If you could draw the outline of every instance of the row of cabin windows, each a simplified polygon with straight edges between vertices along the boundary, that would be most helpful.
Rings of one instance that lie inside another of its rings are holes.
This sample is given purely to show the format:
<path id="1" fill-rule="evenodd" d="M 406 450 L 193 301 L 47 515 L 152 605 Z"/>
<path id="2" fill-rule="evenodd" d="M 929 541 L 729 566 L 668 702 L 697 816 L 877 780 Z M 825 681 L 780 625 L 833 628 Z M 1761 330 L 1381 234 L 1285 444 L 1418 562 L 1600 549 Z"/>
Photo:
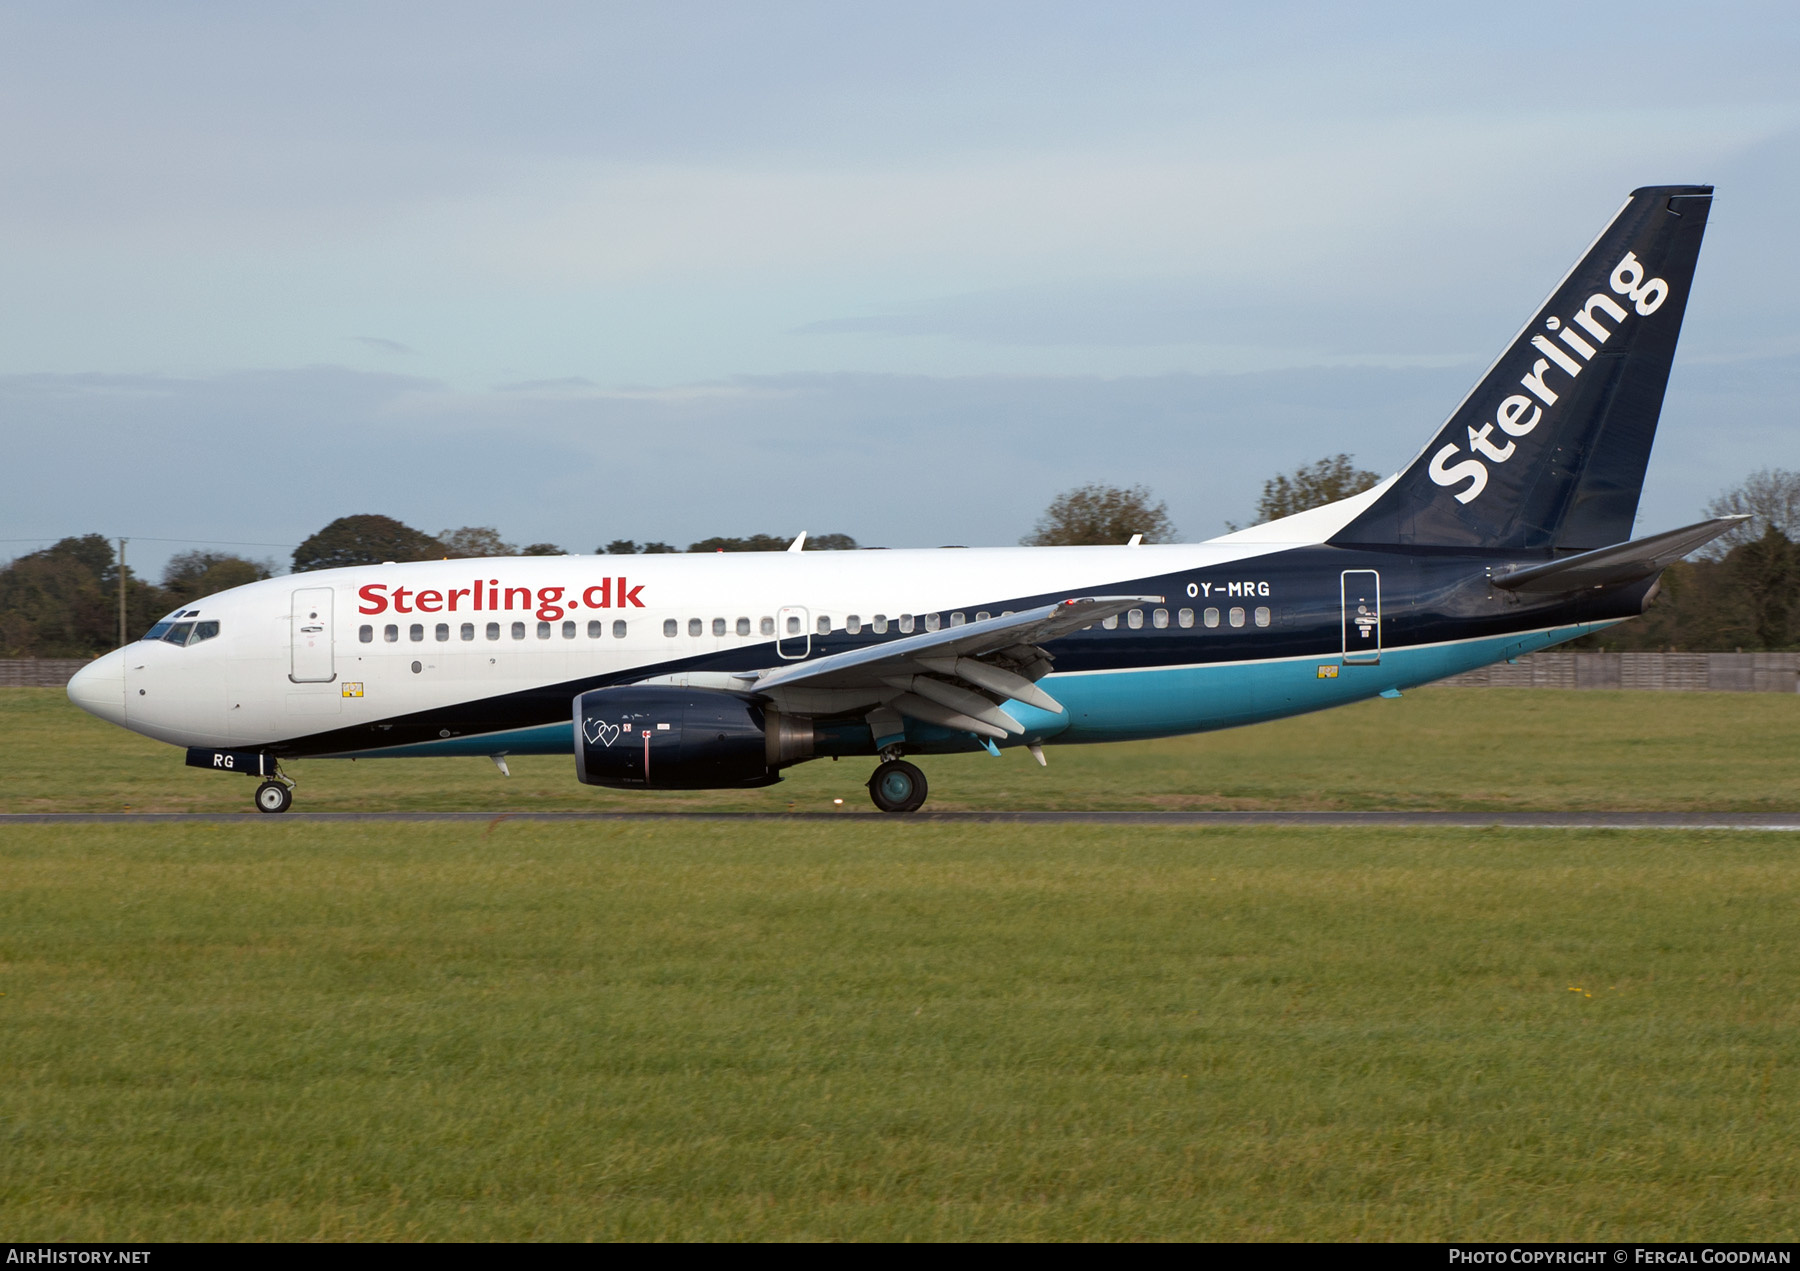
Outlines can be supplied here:
<path id="1" fill-rule="evenodd" d="M 539 620 L 535 625 L 537 639 L 548 640 L 556 634 L 557 624 Z M 447 623 L 436 623 L 431 633 L 437 642 L 449 642 L 452 638 L 452 625 Z M 587 638 L 598 639 L 605 635 L 607 624 L 599 620 L 591 620 L 586 623 Z M 407 638 L 413 642 L 426 641 L 427 624 L 413 623 L 407 629 Z M 466 622 L 460 624 L 458 633 L 462 642 L 476 641 L 478 624 Z M 563 639 L 575 640 L 579 633 L 579 623 L 569 620 L 560 623 L 560 634 Z M 397 624 L 386 624 L 382 630 L 383 641 L 390 643 L 400 642 L 402 629 Z M 529 623 L 514 620 L 510 625 L 510 637 L 515 640 L 526 640 Z M 504 623 L 488 622 L 485 626 L 485 639 L 492 641 L 501 640 Z M 629 628 L 624 620 L 615 620 L 610 624 L 612 637 L 624 639 Z M 358 638 L 361 643 L 372 643 L 375 638 L 375 628 L 365 623 L 359 629 Z"/>
<path id="2" fill-rule="evenodd" d="M 940 630 L 943 616 L 933 613 L 922 615 L 902 614 L 896 620 L 880 613 L 866 620 L 859 615 L 851 614 L 844 619 L 844 631 L 850 635 L 860 634 L 866 625 L 874 634 L 887 634 L 891 627 L 902 633 L 911 633 L 918 629 L 929 631 Z M 796 637 L 804 634 L 802 620 L 798 615 L 790 614 L 784 618 L 782 637 Z M 707 634 L 708 624 L 704 619 L 692 618 L 686 621 L 686 632 L 692 638 Z M 828 636 L 834 628 L 831 616 L 820 614 L 814 621 L 814 633 Z M 712 618 L 709 631 L 717 638 L 729 634 L 730 626 L 725 618 Z M 765 616 L 758 621 L 761 636 L 776 635 L 776 619 Z M 663 635 L 672 638 L 679 635 L 682 627 L 680 620 L 671 618 L 664 621 Z M 750 636 L 751 620 L 740 616 L 734 623 L 737 636 Z M 962 612 L 949 614 L 951 627 L 965 625 L 968 620 Z M 992 616 L 987 610 L 975 614 L 976 621 L 986 620 Z M 1002 616 L 1008 616 L 1014 611 L 1005 611 Z"/>
<path id="3" fill-rule="evenodd" d="M 724 617 L 714 617 L 710 623 L 711 634 L 716 637 L 723 637 L 730 633 L 732 627 Z M 704 619 L 692 618 L 687 621 L 687 631 L 690 636 L 699 637 L 706 633 L 707 625 Z M 735 619 L 735 634 L 741 637 L 751 636 L 752 626 L 750 618 L 741 616 Z M 760 635 L 770 636 L 775 633 L 775 618 L 764 616 L 759 620 Z M 680 629 L 679 620 L 670 618 L 663 622 L 663 633 L 665 637 L 676 637 Z M 798 619 L 790 619 L 790 623 L 797 627 Z"/>
<path id="4" fill-rule="evenodd" d="M 1247 612 L 1244 607 L 1230 607 L 1225 616 L 1230 627 L 1239 628 L 1246 626 Z M 1272 624 L 1272 612 L 1268 606 L 1257 606 L 1251 616 L 1256 627 L 1266 628 Z M 1205 628 L 1218 628 L 1221 623 L 1221 612 L 1219 608 L 1209 607 L 1202 612 L 1201 621 Z M 1159 608 L 1151 612 L 1151 625 L 1157 629 L 1165 629 L 1171 624 L 1168 610 Z M 1145 611 L 1134 609 L 1125 613 L 1126 625 L 1131 629 L 1141 629 L 1144 625 Z M 1197 615 L 1193 609 L 1182 608 L 1176 616 L 1177 625 L 1182 628 L 1193 628 Z M 1118 629 L 1120 618 L 1116 615 L 1102 621 L 1101 626 L 1108 630 Z"/>
<path id="5" fill-rule="evenodd" d="M 941 615 L 933 613 L 919 616 L 904 613 L 891 623 L 902 634 L 941 629 Z M 753 625 L 748 617 L 739 617 L 731 624 L 723 617 L 710 619 L 710 633 L 722 638 L 734 630 L 739 637 L 750 637 Z M 1232 606 L 1224 616 L 1230 627 L 1239 628 L 1246 626 L 1247 610 Z M 1257 627 L 1270 627 L 1272 618 L 1270 607 L 1258 606 L 1249 617 Z M 1221 626 L 1221 609 L 1208 607 L 1199 617 L 1204 628 Z M 705 619 L 691 618 L 685 622 L 689 637 L 703 637 L 709 627 Z M 1175 615 L 1176 626 L 1185 629 L 1195 626 L 1196 611 L 1184 607 Z M 1153 629 L 1170 627 L 1170 612 L 1159 607 L 1149 614 Z M 887 634 L 891 619 L 877 613 L 866 623 L 875 634 Z M 1135 608 L 1124 615 L 1128 629 L 1143 629 L 1146 612 Z M 801 636 L 803 623 L 798 615 L 786 615 L 784 636 Z M 597 619 L 586 622 L 586 637 L 596 640 L 606 634 L 607 624 Z M 452 624 L 436 623 L 431 632 L 437 643 L 452 640 Z M 577 639 L 581 625 L 570 619 L 559 623 L 562 639 Z M 556 633 L 557 623 L 537 621 L 536 638 L 549 641 Z M 425 642 L 427 625 L 413 622 L 406 630 L 411 642 Z M 526 640 L 530 624 L 516 620 L 509 625 L 512 640 Z M 462 642 L 476 641 L 478 624 L 465 622 L 457 630 Z M 385 643 L 400 642 L 401 626 L 387 623 L 381 631 Z M 488 641 L 499 641 L 506 623 L 487 622 L 484 635 Z M 865 624 L 858 614 L 845 618 L 845 633 L 857 636 Z M 671 617 L 663 622 L 663 636 L 674 638 L 680 633 L 681 622 Z M 761 636 L 775 635 L 776 619 L 765 616 L 757 624 Z M 833 630 L 830 616 L 818 615 L 815 624 L 816 634 L 827 635 Z M 614 638 L 626 638 L 629 625 L 623 620 L 613 620 L 609 631 Z M 359 628 L 360 643 L 373 643 L 376 628 L 366 623 Z M 965 625 L 967 620 L 961 611 L 950 613 L 950 627 Z M 1120 618 L 1116 614 L 1099 624 L 1106 630 L 1118 629 Z M 217 633 L 217 625 L 208 623 L 208 633 L 194 637 L 201 640 Z M 978 611 L 976 621 L 988 620 L 990 612 Z"/>

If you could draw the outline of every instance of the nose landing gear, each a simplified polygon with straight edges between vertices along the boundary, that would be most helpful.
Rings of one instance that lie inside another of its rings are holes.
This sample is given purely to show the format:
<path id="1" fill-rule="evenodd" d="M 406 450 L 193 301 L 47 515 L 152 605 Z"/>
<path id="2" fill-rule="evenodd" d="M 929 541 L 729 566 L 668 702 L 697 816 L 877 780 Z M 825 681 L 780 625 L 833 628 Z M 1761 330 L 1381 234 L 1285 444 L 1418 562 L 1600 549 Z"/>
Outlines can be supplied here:
<path id="1" fill-rule="evenodd" d="M 923 805 L 927 797 L 928 785 L 924 773 L 914 765 L 897 759 L 891 759 L 878 766 L 868 783 L 871 799 L 880 811 L 890 813 L 904 813 L 916 811 Z"/>
<path id="2" fill-rule="evenodd" d="M 254 796 L 254 801 L 258 811 L 271 814 L 284 812 L 291 806 L 292 796 L 290 787 L 276 780 L 268 780 L 258 786 Z"/>

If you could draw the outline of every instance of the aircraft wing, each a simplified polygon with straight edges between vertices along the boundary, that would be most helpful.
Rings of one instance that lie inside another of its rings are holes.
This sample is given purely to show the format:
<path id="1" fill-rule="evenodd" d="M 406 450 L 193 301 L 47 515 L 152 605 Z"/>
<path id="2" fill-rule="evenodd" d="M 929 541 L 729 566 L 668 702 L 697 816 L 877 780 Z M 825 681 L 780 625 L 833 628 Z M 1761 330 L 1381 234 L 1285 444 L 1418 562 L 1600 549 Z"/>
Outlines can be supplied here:
<path id="1" fill-rule="evenodd" d="M 901 732 L 900 716 L 908 716 L 998 740 L 1025 732 L 1024 727 L 999 705 L 1010 698 L 1060 715 L 1064 708 L 1034 683 L 1051 669 L 1053 657 L 1039 646 L 1140 605 L 1162 603 L 1163 596 L 1107 596 L 1075 598 L 1025 611 L 923 633 L 861 649 L 771 669 L 755 677 L 754 693 L 796 688 L 864 691 L 881 704 L 870 716 L 878 738 Z"/>

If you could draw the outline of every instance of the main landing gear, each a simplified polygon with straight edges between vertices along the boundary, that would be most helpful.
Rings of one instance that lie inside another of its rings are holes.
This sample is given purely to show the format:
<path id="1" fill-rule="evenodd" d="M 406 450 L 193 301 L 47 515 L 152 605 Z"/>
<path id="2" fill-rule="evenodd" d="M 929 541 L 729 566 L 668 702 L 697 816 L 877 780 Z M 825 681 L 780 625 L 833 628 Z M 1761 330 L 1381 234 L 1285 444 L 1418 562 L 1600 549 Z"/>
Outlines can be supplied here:
<path id="1" fill-rule="evenodd" d="M 898 759 L 891 759 L 880 764 L 868 782 L 871 799 L 879 810 L 890 813 L 904 813 L 917 811 L 926 801 L 928 786 L 924 773 L 914 765 Z"/>

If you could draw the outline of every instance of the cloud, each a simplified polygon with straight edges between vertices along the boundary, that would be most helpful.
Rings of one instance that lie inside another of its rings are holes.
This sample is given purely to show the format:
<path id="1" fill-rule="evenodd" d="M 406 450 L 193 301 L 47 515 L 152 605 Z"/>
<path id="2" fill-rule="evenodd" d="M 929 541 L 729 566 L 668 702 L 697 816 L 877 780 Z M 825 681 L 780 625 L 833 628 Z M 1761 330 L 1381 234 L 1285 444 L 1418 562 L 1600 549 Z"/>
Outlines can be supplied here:
<path id="1" fill-rule="evenodd" d="M 380 337 L 358 335 L 346 338 L 354 342 L 360 343 L 379 352 L 398 355 L 413 355 L 418 351 L 397 341 Z"/>
<path id="2" fill-rule="evenodd" d="M 10 422 L 10 461 L 0 473 L 0 539 L 91 532 L 197 539 L 296 542 L 340 514 L 380 511 L 421 527 L 489 523 L 515 541 L 551 541 L 580 552 L 619 536 L 684 543 L 715 534 L 846 531 L 867 544 L 1013 543 L 1057 492 L 1088 481 L 1151 485 L 1187 538 L 1205 538 L 1247 515 L 1265 478 L 1340 450 L 1385 473 L 1409 461 L 1475 378 L 1478 367 L 1337 366 L 1238 374 L 969 376 L 793 374 L 628 390 L 463 391 L 429 378 L 320 367 L 203 376 L 0 376 L 0 416 Z M 1693 521 L 1713 494 L 1792 452 L 1791 402 L 1800 396 L 1800 356 L 1725 363 L 1677 362 L 1645 496 L 1642 526 L 1656 529 Z"/>

